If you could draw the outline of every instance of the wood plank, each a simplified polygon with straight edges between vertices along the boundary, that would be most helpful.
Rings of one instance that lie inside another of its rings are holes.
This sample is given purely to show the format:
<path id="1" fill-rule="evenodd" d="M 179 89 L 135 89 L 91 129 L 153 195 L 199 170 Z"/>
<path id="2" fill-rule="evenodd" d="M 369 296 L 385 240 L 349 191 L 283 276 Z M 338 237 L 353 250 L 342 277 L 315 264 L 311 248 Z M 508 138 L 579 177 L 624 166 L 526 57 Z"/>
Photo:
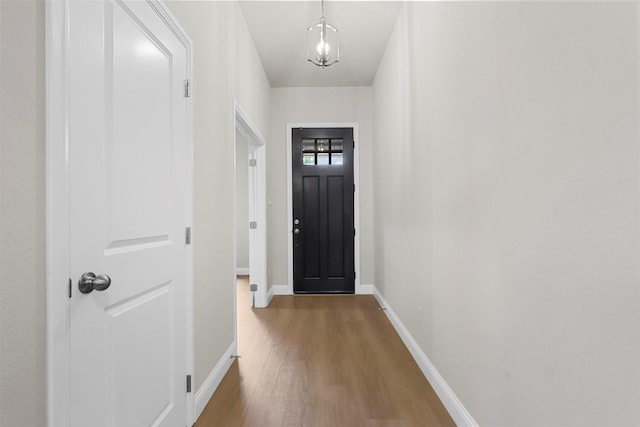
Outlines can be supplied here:
<path id="1" fill-rule="evenodd" d="M 242 275 L 238 281 L 238 347 L 241 358 L 234 363 L 195 425 L 199 427 L 234 426 L 455 426 L 453 421 L 384 314 L 372 296 L 335 295 L 319 296 L 276 296 L 268 309 L 251 309 L 248 304 L 248 278 Z"/>

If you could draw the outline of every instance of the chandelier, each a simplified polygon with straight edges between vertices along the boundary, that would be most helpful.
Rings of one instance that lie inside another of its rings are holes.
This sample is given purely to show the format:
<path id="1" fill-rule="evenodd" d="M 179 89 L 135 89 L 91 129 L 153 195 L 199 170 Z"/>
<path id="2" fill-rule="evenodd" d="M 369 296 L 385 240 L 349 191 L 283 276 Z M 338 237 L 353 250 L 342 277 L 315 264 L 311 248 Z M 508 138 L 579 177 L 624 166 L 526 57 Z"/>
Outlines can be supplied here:
<path id="1" fill-rule="evenodd" d="M 319 22 L 311 26 L 307 30 L 307 60 L 312 63 L 323 68 L 331 65 L 339 61 L 339 45 L 338 30 L 327 23 L 324 14 L 324 0 L 321 0 L 322 15 Z"/>

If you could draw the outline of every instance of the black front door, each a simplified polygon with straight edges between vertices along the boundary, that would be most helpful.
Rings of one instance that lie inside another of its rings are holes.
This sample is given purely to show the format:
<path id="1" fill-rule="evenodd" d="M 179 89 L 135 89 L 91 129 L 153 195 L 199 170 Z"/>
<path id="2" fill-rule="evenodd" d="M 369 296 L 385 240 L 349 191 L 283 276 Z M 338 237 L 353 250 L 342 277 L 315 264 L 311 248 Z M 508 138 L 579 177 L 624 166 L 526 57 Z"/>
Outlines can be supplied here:
<path id="1" fill-rule="evenodd" d="M 292 189 L 294 222 L 292 226 L 293 250 L 294 293 L 354 293 L 355 284 L 354 263 L 354 221 L 353 128 L 300 128 L 292 130 L 293 151 L 292 160 Z"/>

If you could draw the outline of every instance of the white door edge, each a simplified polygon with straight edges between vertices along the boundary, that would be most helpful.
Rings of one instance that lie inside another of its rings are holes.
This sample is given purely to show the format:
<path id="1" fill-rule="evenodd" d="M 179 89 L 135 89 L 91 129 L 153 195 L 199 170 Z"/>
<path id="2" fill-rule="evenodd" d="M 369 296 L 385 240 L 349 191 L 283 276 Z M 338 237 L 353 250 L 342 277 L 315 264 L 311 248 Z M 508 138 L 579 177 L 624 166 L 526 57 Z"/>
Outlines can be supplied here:
<path id="1" fill-rule="evenodd" d="M 69 317 L 69 286 L 76 282 L 70 277 L 69 210 L 69 199 L 68 125 L 69 119 L 67 100 L 70 81 L 68 66 L 68 0 L 56 1 L 50 0 L 45 2 L 46 66 L 45 76 L 46 86 L 46 229 L 46 310 L 46 425 L 50 427 L 69 426 L 70 406 L 69 389 L 70 367 L 69 346 L 70 340 Z M 192 80 L 192 41 L 184 30 L 161 0 L 146 0 L 185 47 L 187 55 L 187 77 Z M 186 250 L 187 338 L 187 371 L 193 373 L 193 263 L 192 248 Z M 193 212 L 193 152 L 192 105 L 188 102 L 187 137 L 189 161 L 187 165 L 188 173 L 187 215 L 192 224 Z M 187 395 L 187 425 L 194 424 L 194 392 Z"/>
<path id="2" fill-rule="evenodd" d="M 69 191 L 67 150 L 68 146 L 67 135 L 68 111 L 66 102 L 68 89 L 67 47 L 67 2 L 47 1 L 46 6 L 46 182 L 46 252 L 47 272 L 46 276 L 47 322 L 47 361 L 46 365 L 47 379 L 47 426 L 67 426 L 69 422 L 69 324 L 68 305 L 69 255 Z"/>
<path id="3" fill-rule="evenodd" d="M 354 158 L 353 167 L 355 191 L 354 196 L 354 226 L 356 230 L 356 235 L 354 239 L 354 270 L 356 274 L 355 283 L 355 294 L 361 294 L 363 293 L 360 287 L 360 237 L 361 233 L 360 224 L 360 196 L 359 173 L 359 130 L 357 122 L 323 122 L 319 123 L 287 123 L 287 228 L 286 232 L 287 246 L 288 270 L 287 287 L 289 295 L 293 295 L 293 243 L 291 231 L 291 224 L 293 224 L 292 181 L 292 129 L 297 128 L 353 128 L 354 144 Z"/>

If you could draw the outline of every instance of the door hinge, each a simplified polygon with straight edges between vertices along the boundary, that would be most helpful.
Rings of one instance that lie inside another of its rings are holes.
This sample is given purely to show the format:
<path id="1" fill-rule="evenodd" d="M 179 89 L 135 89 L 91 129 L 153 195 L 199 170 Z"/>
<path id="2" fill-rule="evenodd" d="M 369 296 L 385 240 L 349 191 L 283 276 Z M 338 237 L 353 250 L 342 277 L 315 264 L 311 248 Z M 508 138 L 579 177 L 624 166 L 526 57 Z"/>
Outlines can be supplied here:
<path id="1" fill-rule="evenodd" d="M 356 236 L 356 230 L 354 227 L 354 236 Z"/>
<path id="2" fill-rule="evenodd" d="M 354 183 L 353 188 L 354 194 L 356 190 L 356 187 Z"/>
<path id="3" fill-rule="evenodd" d="M 354 270 L 354 281 L 356 278 L 356 273 Z"/>
<path id="4" fill-rule="evenodd" d="M 187 375 L 186 378 L 186 389 L 187 393 L 191 393 L 192 390 L 192 386 L 191 375 Z"/>
<path id="5" fill-rule="evenodd" d="M 251 221 L 249 224 L 250 229 L 257 229 L 257 222 L 255 221 Z"/>
<path id="6" fill-rule="evenodd" d="M 191 84 L 189 79 L 186 79 L 184 82 L 184 96 L 188 98 L 189 97 L 191 97 Z"/>
<path id="7" fill-rule="evenodd" d="M 249 166 L 252 167 L 256 167 L 257 165 L 257 159 L 250 159 L 249 162 Z"/>
<path id="8" fill-rule="evenodd" d="M 73 279 L 69 278 L 68 283 L 68 294 L 69 298 L 72 298 L 72 280 Z"/>
<path id="9" fill-rule="evenodd" d="M 255 308 L 255 293 L 257 290 L 257 284 L 250 284 L 250 290 L 252 294 L 252 308 Z"/>
<path id="10" fill-rule="evenodd" d="M 185 234 L 185 243 L 188 245 L 190 245 L 192 241 L 191 231 L 191 227 L 186 227 Z"/>

